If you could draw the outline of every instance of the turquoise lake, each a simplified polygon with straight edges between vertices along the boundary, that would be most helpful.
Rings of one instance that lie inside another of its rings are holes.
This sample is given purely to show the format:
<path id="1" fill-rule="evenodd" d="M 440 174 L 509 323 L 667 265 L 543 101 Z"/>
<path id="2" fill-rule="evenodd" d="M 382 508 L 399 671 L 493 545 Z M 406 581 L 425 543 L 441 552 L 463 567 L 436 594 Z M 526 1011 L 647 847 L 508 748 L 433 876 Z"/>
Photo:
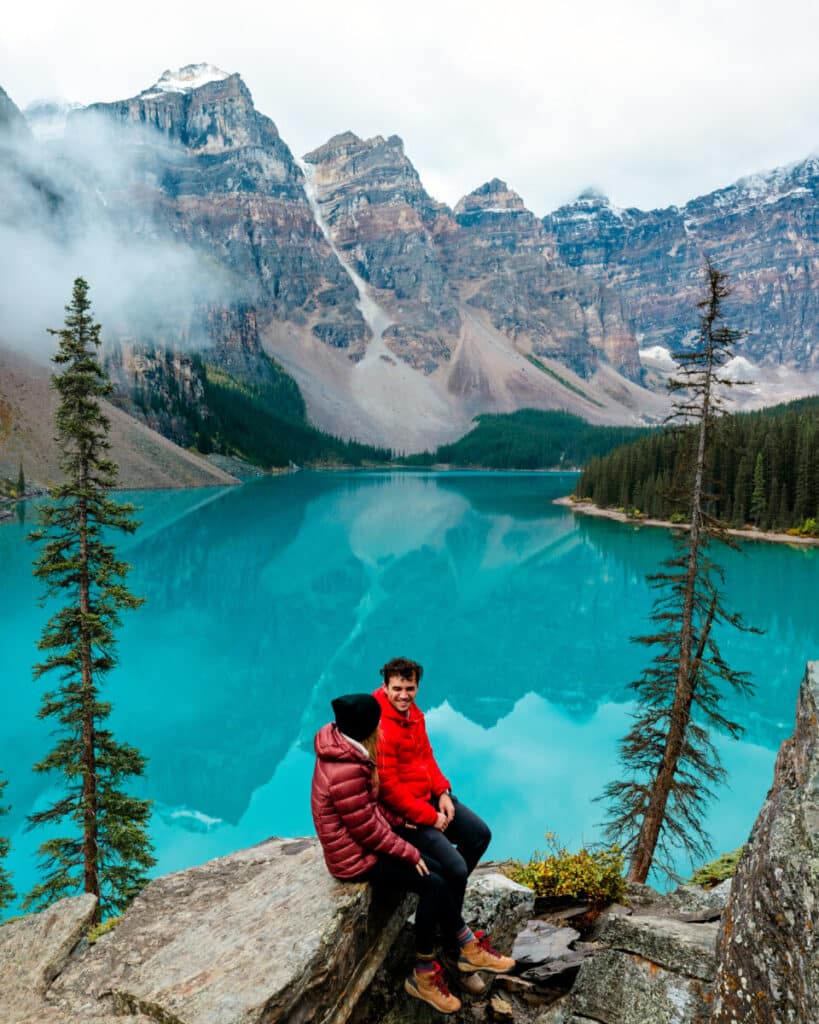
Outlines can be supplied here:
<path id="1" fill-rule="evenodd" d="M 224 489 L 138 493 L 130 496 L 142 506 L 140 530 L 118 546 L 133 568 L 129 585 L 147 604 L 128 616 L 119 635 L 120 664 L 104 684 L 116 736 L 137 746 L 149 759 L 147 776 L 134 788 L 154 801 L 152 831 L 160 873 L 167 873 L 263 840 L 312 833 L 309 803 L 313 733 L 330 718 L 329 700 L 338 693 L 375 689 L 380 665 L 395 655 L 411 656 L 426 666 L 419 698 L 439 762 L 461 798 L 489 820 L 494 834 L 490 857 L 526 857 L 554 830 L 566 846 L 597 840 L 603 808 L 593 800 L 617 773 L 616 746 L 633 713 L 628 686 L 645 664 L 646 652 L 627 638 L 646 631 L 652 596 L 644 579 L 671 550 L 667 532 L 578 517 L 550 502 L 573 488 L 572 474 L 400 474 L 303 472 Z M 816 593 L 819 549 L 748 543 L 742 551 L 719 554 L 726 570 L 726 602 L 765 634 L 721 633 L 722 649 L 732 665 L 753 673 L 755 696 L 726 698 L 727 713 L 747 726 L 743 741 L 715 740 L 729 774 L 707 821 L 717 853 L 744 842 L 771 781 L 775 751 L 793 728 L 795 701 L 806 660 L 819 657 Z M 49 727 L 35 718 L 43 685 L 32 681 L 31 668 L 46 611 L 37 606 L 39 586 L 31 575 L 32 546 L 24 540 L 32 519 L 0 525 L 2 651 L 4 712 L 0 725 L 0 764 L 12 809 L 0 828 L 13 841 L 9 865 L 20 893 L 36 882 L 36 846 L 44 836 L 24 830 L 25 818 L 48 798 L 48 782 L 29 769 L 49 748 Z"/>

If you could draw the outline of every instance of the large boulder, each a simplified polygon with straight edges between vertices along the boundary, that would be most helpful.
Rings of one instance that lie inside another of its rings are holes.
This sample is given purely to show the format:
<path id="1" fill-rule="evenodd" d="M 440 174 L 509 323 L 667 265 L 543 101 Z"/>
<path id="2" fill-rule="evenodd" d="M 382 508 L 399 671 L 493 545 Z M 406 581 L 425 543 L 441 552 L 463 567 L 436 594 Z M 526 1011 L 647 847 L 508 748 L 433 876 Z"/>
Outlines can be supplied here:
<path id="1" fill-rule="evenodd" d="M 370 886 L 336 882 L 327 872 L 316 839 L 269 841 L 191 869 L 153 880 L 136 900 L 116 928 L 69 964 L 48 992 L 52 1002 L 63 1012 L 65 1024 L 92 1021 L 98 1015 L 142 1013 L 151 1020 L 181 1024 L 300 1024 L 305 1021 L 344 1024 L 406 919 L 406 908 L 373 904 Z"/>
<path id="2" fill-rule="evenodd" d="M 96 897 L 88 893 L 59 901 L 44 911 L 11 921 L 0 927 L 0 1021 L 19 1022 L 29 1018 L 33 1020 L 45 1018 L 44 998 L 48 987 L 64 968 L 72 952 L 89 928 L 97 905 Z"/>
<path id="3" fill-rule="evenodd" d="M 632 916 L 612 915 L 605 923 L 600 938 L 608 948 L 584 962 L 569 996 L 542 1016 L 542 1024 L 582 1024 L 588 1019 L 605 1024 L 700 1024 L 708 1020 L 716 965 L 715 948 L 718 927 L 716 923 L 690 923 L 671 916 L 636 914 Z"/>
<path id="4" fill-rule="evenodd" d="M 793 736 L 782 744 L 776 761 L 773 784 L 760 813 L 738 867 L 719 938 L 719 957 L 713 1019 L 716 1024 L 801 1024 L 819 1020 L 819 946 L 816 933 L 819 884 L 819 661 L 809 663 L 798 699 L 796 727 Z"/>

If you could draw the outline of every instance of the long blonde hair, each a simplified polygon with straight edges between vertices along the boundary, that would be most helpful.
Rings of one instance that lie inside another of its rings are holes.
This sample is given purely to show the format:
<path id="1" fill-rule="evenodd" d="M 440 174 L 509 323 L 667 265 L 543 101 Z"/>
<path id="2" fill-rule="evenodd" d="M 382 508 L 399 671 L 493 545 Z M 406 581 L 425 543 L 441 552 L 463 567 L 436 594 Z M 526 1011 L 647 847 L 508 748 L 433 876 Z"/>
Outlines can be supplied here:
<path id="1" fill-rule="evenodd" d="M 379 778 L 377 764 L 377 750 L 380 737 L 380 730 L 377 725 L 375 729 L 368 737 L 360 741 L 362 746 L 365 748 L 372 762 L 372 778 L 374 794 L 378 795 L 379 785 Z"/>

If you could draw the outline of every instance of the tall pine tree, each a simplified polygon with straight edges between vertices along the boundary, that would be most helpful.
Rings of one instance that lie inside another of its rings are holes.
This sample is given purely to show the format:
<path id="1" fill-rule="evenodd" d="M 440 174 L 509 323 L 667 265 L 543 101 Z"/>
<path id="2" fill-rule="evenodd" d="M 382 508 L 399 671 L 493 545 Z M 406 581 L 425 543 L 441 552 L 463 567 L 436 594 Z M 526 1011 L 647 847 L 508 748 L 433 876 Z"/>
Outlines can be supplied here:
<path id="1" fill-rule="evenodd" d="M 4 868 L 3 863 L 9 851 L 10 846 L 9 841 L 6 837 L 0 836 L 0 909 L 2 909 L 13 901 L 16 895 L 11 882 L 11 878 L 7 870 Z M 1 800 L 7 783 L 4 779 L 0 778 L 0 798 Z M 9 808 L 0 804 L 0 816 L 4 815 L 8 812 Z"/>
<path id="2" fill-rule="evenodd" d="M 107 456 L 109 423 L 99 402 L 113 390 L 98 360 L 101 327 L 93 320 L 86 281 L 77 278 L 63 329 L 49 332 L 60 338 L 54 361 L 62 370 L 51 378 L 60 398 L 55 421 L 63 480 L 40 511 L 40 528 L 31 537 L 43 542 L 33 572 L 45 585 L 46 597 L 62 599 L 62 607 L 48 620 L 38 645 L 47 657 L 35 667 L 35 678 L 55 673 L 58 687 L 44 695 L 39 717 L 56 720 L 57 744 L 34 768 L 39 772 L 61 774 L 61 794 L 54 804 L 30 817 L 30 825 L 48 825 L 56 833 L 40 845 L 44 878 L 27 897 L 26 906 L 41 906 L 80 890 L 98 895 L 97 916 L 120 911 L 144 884 L 146 871 L 154 862 L 147 832 L 150 804 L 125 793 L 125 781 L 144 772 L 144 759 L 135 748 L 116 741 L 104 724 L 111 709 L 99 696 L 102 679 L 114 665 L 115 632 L 122 610 L 137 608 L 143 601 L 130 593 L 123 582 L 130 566 L 119 560 L 105 536 L 110 529 L 131 533 L 136 529 L 133 506 L 111 500 L 118 469 Z"/>
<path id="3" fill-rule="evenodd" d="M 721 622 L 744 628 L 738 616 L 725 612 L 721 602 L 722 571 L 709 555 L 709 543 L 716 539 L 732 544 L 722 524 L 706 512 L 710 497 L 710 443 L 714 420 L 721 410 L 719 389 L 732 383 L 722 378 L 719 370 L 730 359 L 737 334 L 724 323 L 723 302 L 729 292 L 726 276 L 707 262 L 707 297 L 699 304 L 702 311 L 698 345 L 692 350 L 674 353 L 680 369 L 670 386 L 677 396 L 673 417 L 688 425 L 684 435 L 691 445 L 688 482 L 688 530 L 676 534 L 676 552 L 649 581 L 658 592 L 651 618 L 658 631 L 637 640 L 658 651 L 640 679 L 632 684 L 640 705 L 633 727 L 621 743 L 621 759 L 629 777 L 610 783 L 603 793 L 610 803 L 606 833 L 630 855 L 628 878 L 644 883 L 659 847 L 666 868 L 679 848 L 697 857 L 710 850 L 709 840 L 702 827 L 702 809 L 714 785 L 724 777 L 716 750 L 709 737 L 709 727 L 719 728 L 736 737 L 742 728 L 722 715 L 720 705 L 723 683 L 746 692 L 750 686 L 745 674 L 732 670 L 720 654 L 713 627 Z"/>

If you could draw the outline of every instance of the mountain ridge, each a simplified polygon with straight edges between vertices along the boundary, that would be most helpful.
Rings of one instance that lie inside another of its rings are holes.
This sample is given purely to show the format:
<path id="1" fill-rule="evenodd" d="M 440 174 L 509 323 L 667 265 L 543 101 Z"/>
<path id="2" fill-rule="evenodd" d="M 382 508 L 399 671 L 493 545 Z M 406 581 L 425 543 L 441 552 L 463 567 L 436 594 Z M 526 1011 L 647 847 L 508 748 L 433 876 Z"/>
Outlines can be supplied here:
<path id="1" fill-rule="evenodd" d="M 721 244 L 718 230 L 727 230 L 738 192 L 729 185 L 722 200 L 702 198 L 664 211 L 621 210 L 593 189 L 542 219 L 499 177 L 484 182 L 451 208 L 428 194 L 398 135 L 362 138 L 351 131 L 340 132 L 298 160 L 272 120 L 258 111 L 241 76 L 206 65 L 191 65 L 161 77 L 135 97 L 69 111 L 65 129 L 69 136 L 101 121 L 122 130 L 116 151 L 129 156 L 123 178 L 97 190 L 107 218 L 126 232 L 134 225 L 152 245 L 179 244 L 220 273 L 226 293 L 201 299 L 186 329 L 118 339 L 147 352 L 156 344 L 182 348 L 201 336 L 205 360 L 242 382 L 254 379 L 264 352 L 296 378 L 312 422 L 331 433 L 404 450 L 429 448 L 461 437 L 477 413 L 510 412 L 519 408 L 564 409 L 594 422 L 636 424 L 661 420 L 666 403 L 655 366 L 639 352 L 668 350 L 691 336 L 702 285 L 702 255 L 728 253 L 739 292 L 734 310 L 758 320 L 744 354 L 761 365 L 772 360 L 771 347 L 759 341 L 777 327 L 776 276 L 768 265 L 757 269 L 751 288 L 741 273 L 743 236 Z M 811 261 L 786 308 L 789 315 L 802 303 L 801 323 L 787 328 L 778 365 L 795 368 L 784 387 L 797 389 L 814 366 L 811 326 L 815 270 Z M 804 184 L 783 177 L 780 202 L 804 207 L 814 179 L 807 171 Z M 144 386 L 137 358 L 118 382 L 124 394 Z M 761 218 L 749 175 L 743 194 L 749 221 Z M 786 218 L 778 224 L 779 244 L 794 250 Z"/>

